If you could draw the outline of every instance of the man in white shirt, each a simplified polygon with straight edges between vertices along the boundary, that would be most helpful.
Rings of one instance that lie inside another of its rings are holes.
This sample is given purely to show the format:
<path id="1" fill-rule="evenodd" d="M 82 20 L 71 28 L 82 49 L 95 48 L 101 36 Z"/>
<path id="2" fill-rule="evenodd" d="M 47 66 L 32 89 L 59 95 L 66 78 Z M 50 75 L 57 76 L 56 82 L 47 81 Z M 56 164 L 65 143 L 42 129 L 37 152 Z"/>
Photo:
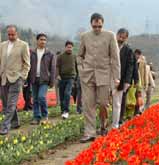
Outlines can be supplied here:
<path id="1" fill-rule="evenodd" d="M 33 99 L 33 121 L 30 123 L 34 125 L 40 123 L 40 121 L 43 122 L 48 120 L 48 109 L 47 105 L 46 96 L 48 88 L 48 86 L 53 87 L 55 79 L 55 67 L 56 69 L 55 61 L 55 57 L 50 51 L 46 49 L 47 38 L 46 34 L 42 33 L 41 33 L 37 35 L 37 48 L 31 52 L 31 61 L 30 80 L 32 85 Z"/>
<path id="2" fill-rule="evenodd" d="M 30 67 L 30 61 L 29 48 L 27 43 L 19 39 L 18 40 L 17 30 L 15 26 L 14 25 L 10 25 L 7 29 L 8 37 L 8 41 L 3 42 L 0 47 L 0 71 L 1 87 L 2 97 L 3 109 L 5 116 L 5 118 L 2 124 L 2 127 L 0 131 L 0 134 L 3 135 L 7 134 L 11 127 L 16 128 L 20 126 L 17 113 L 16 106 L 18 100 L 18 96 L 24 80 L 27 78 Z"/>

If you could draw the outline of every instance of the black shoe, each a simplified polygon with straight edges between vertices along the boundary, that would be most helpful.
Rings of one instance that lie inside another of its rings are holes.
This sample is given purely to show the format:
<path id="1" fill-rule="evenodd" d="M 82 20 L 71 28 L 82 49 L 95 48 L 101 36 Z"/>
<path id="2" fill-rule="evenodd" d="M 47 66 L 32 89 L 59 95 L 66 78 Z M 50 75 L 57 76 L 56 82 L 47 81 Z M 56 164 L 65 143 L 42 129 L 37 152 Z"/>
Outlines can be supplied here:
<path id="1" fill-rule="evenodd" d="M 88 136 L 84 136 L 80 139 L 80 143 L 86 143 L 92 141 L 96 140 L 95 139 L 95 137 Z"/>
<path id="2" fill-rule="evenodd" d="M 20 125 L 15 125 L 17 126 L 11 126 L 12 129 L 16 129 L 20 128 Z"/>
<path id="3" fill-rule="evenodd" d="M 120 120 L 119 122 L 119 126 L 122 126 L 123 122 L 124 124 L 123 120 Z"/>
<path id="4" fill-rule="evenodd" d="M 30 105 L 26 106 L 22 109 L 25 111 L 29 111 L 32 110 L 32 106 Z"/>
<path id="5" fill-rule="evenodd" d="M 100 129 L 96 131 L 96 134 L 99 135 L 103 136 L 107 135 L 108 131 L 107 129 Z"/>
<path id="6" fill-rule="evenodd" d="M 25 109 L 27 108 L 23 109 L 25 111 L 29 111 L 29 109 Z"/>
<path id="7" fill-rule="evenodd" d="M 7 129 L 3 129 L 1 130 L 0 131 L 0 135 L 7 135 L 8 134 L 8 130 Z"/>
<path id="8" fill-rule="evenodd" d="M 103 136 L 107 135 L 108 131 L 107 129 L 101 129 L 101 136 Z"/>
<path id="9" fill-rule="evenodd" d="M 29 105 L 28 108 L 30 110 L 34 109 L 33 108 L 32 105 Z"/>

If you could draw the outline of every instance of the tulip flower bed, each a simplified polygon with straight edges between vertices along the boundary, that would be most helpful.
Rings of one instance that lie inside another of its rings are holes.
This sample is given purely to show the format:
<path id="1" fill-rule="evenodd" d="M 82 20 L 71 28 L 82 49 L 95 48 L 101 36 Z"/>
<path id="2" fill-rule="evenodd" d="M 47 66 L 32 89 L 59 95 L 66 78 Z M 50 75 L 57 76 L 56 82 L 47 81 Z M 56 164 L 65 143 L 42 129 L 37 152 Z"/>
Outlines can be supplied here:
<path id="1" fill-rule="evenodd" d="M 159 165 L 159 105 L 154 105 L 147 110 L 140 116 L 138 116 L 127 122 L 119 129 L 113 129 L 104 137 L 99 137 L 91 144 L 89 148 L 80 153 L 74 160 L 65 162 L 65 165 L 108 165 L 112 164 L 127 165 Z"/>
<path id="2" fill-rule="evenodd" d="M 74 116 L 76 117 L 71 117 L 70 119 L 63 121 L 61 121 L 55 125 L 48 123 L 39 126 L 34 129 L 26 135 L 26 134 L 19 133 L 11 136 L 1 137 L 0 138 L 0 165 L 16 165 L 22 161 L 23 160 L 30 159 L 33 155 L 37 154 L 42 151 L 49 150 L 47 149 L 52 148 L 60 144 L 65 142 L 65 140 L 72 139 L 79 137 L 81 135 L 81 131 L 83 127 L 83 117 L 78 117 Z"/>

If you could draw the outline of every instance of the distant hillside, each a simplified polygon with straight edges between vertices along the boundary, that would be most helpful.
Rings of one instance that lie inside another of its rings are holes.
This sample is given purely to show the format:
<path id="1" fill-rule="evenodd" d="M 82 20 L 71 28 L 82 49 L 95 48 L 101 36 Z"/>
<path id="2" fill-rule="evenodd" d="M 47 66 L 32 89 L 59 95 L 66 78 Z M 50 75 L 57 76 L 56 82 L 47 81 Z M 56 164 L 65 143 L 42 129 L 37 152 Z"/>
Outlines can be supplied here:
<path id="1" fill-rule="evenodd" d="M 157 0 L 92 0 L 67 0 L 48 0 L 44 1 L 40 0 L 0 0 L 0 17 L 1 22 L 8 24 L 13 23 L 21 26 L 25 28 L 30 27 L 35 30 L 48 32 L 54 35 L 54 34 L 62 36 L 74 36 L 78 28 L 83 27 L 89 27 L 89 23 L 90 15 L 95 12 L 99 12 L 104 15 L 105 21 L 105 28 L 111 30 L 116 31 L 123 26 L 129 30 L 133 34 L 140 34 L 146 32 L 155 33 L 159 31 L 159 9 L 158 11 L 159 1 Z M 144 28 L 147 22 L 148 28 Z"/>
<path id="2" fill-rule="evenodd" d="M 33 32 L 32 29 L 24 29 L 20 27 L 17 27 L 18 31 L 19 38 L 20 38 L 25 41 L 29 43 L 30 48 L 35 48 L 36 46 L 36 38 L 37 32 Z M 62 49 L 63 49 L 64 45 L 64 43 L 66 39 L 58 36 L 57 35 L 51 36 L 49 34 L 48 39 L 48 48 L 54 52 L 56 52 Z M 2 41 L 8 40 L 7 39 L 7 34 L 6 27 L 5 25 L 1 25 L 1 33 Z"/>

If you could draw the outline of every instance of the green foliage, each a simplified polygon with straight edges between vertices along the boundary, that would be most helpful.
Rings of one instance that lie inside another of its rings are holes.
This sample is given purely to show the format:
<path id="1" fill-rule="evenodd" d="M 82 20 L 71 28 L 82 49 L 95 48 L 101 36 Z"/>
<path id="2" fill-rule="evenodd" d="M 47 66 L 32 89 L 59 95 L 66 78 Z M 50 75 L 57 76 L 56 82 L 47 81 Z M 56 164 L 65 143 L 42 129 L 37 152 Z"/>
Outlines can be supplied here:
<path id="1" fill-rule="evenodd" d="M 0 165 L 10 165 L 8 164 L 16 165 L 22 161 L 30 158 L 34 155 L 46 150 L 54 147 L 64 142 L 69 139 L 73 139 L 79 137 L 81 134 L 84 122 L 83 121 L 83 117 L 81 116 L 78 117 L 74 116 L 76 117 L 71 117 L 70 119 L 62 121 L 59 122 L 55 125 L 51 123 L 47 123 L 39 126 L 34 129 L 26 135 L 20 133 L 13 135 L 9 137 L 0 137 Z"/>
<path id="2" fill-rule="evenodd" d="M 21 125 L 23 125 L 29 123 L 33 118 L 33 112 L 29 111 L 28 112 L 24 111 L 20 111 L 22 112 L 18 112 L 18 114 L 20 121 Z M 55 117 L 57 117 L 61 115 L 61 112 L 60 107 L 52 107 L 48 109 L 48 115 L 50 118 Z M 75 108 L 76 110 L 76 106 L 72 105 L 70 107 L 70 114 L 74 114 L 76 112 Z M 1 123 L 4 118 L 4 116 L 1 112 L 0 115 L 0 121 Z"/>

